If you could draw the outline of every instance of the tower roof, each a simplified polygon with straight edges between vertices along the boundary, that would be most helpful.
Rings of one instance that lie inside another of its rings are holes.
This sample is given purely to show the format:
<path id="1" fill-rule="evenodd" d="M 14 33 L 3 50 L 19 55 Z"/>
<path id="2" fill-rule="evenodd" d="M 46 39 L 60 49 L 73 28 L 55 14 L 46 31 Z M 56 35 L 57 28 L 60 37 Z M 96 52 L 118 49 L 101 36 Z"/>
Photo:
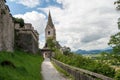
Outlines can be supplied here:
<path id="1" fill-rule="evenodd" d="M 51 14 L 49 10 L 48 20 L 47 25 L 49 25 L 52 29 L 54 27 L 54 23 L 53 25 Z"/>

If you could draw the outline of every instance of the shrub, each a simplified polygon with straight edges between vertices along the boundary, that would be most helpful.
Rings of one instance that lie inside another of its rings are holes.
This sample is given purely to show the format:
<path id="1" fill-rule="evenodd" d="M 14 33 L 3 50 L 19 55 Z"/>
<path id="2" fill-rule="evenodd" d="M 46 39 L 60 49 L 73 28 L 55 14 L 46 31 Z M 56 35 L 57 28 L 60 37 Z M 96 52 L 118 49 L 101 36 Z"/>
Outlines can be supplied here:
<path id="1" fill-rule="evenodd" d="M 24 20 L 21 18 L 17 18 L 13 17 L 14 24 L 15 23 L 19 23 L 21 28 L 22 27 L 24 26 Z"/>
<path id="2" fill-rule="evenodd" d="M 115 78 L 115 80 L 120 80 L 120 71 L 119 69 L 116 73 Z"/>
<path id="3" fill-rule="evenodd" d="M 66 64 L 80 68 L 84 69 L 98 73 L 108 76 L 113 78 L 115 73 L 115 70 L 108 65 L 103 63 L 99 61 L 97 61 L 84 57 L 80 55 L 75 54 L 65 55 L 61 54 L 58 49 L 57 51 L 56 49 L 55 53 L 56 53 L 55 59 L 56 59 Z"/>

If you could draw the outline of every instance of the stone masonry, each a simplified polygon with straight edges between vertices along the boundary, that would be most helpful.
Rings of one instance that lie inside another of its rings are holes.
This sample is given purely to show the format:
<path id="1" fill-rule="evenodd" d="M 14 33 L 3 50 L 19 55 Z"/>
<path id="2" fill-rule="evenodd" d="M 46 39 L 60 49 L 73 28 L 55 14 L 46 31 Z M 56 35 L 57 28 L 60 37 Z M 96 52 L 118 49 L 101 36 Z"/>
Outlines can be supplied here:
<path id="1" fill-rule="evenodd" d="M 39 35 L 37 31 L 35 30 L 34 29 L 30 23 L 27 23 L 24 25 L 25 26 L 21 28 L 19 24 L 16 24 L 14 23 L 12 15 L 10 13 L 9 7 L 5 4 L 6 2 L 6 0 L 0 0 L 0 51 L 13 51 L 17 48 L 21 49 L 27 52 L 33 53 L 37 53 L 38 52 L 38 48 L 39 42 L 38 44 L 39 36 Z"/>
<path id="2" fill-rule="evenodd" d="M 47 39 L 52 38 L 55 42 L 56 40 L 56 30 L 52 21 L 52 18 L 50 12 L 49 13 L 47 25 L 45 29 L 45 38 L 47 42 Z"/>
<path id="3" fill-rule="evenodd" d="M 12 19 L 12 15 L 10 13 L 9 7 L 5 4 L 6 2 L 6 0 L 0 0 L 0 51 L 3 51 L 1 50 L 6 51 L 13 51 L 14 45 L 14 24 Z"/>
<path id="4" fill-rule="evenodd" d="M 35 28 L 32 27 L 32 24 L 28 23 L 25 23 L 24 27 L 21 28 L 19 24 L 15 24 L 15 28 L 16 36 L 15 37 L 16 47 L 21 49 L 25 51 L 25 52 L 29 52 L 36 53 L 38 52 L 38 48 L 39 44 L 38 46 L 39 42 L 38 44 L 39 36 L 39 35 L 37 31 L 33 29 Z"/>

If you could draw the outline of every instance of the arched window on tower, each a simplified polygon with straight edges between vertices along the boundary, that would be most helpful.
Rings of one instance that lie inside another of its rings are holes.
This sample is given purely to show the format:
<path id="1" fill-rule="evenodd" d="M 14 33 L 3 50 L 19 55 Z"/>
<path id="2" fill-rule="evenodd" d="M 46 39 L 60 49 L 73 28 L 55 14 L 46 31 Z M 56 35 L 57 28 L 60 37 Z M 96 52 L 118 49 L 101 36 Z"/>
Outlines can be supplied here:
<path id="1" fill-rule="evenodd" d="M 48 31 L 48 35 L 50 35 L 50 31 Z"/>

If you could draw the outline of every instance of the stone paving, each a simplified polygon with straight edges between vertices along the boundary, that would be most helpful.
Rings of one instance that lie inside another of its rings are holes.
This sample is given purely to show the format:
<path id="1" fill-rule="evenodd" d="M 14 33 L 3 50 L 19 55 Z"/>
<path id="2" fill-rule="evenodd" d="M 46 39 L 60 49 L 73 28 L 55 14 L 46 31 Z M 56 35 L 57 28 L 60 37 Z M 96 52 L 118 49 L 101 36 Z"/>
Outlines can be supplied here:
<path id="1" fill-rule="evenodd" d="M 69 80 L 65 78 L 61 75 L 59 73 L 54 67 L 50 61 L 50 59 L 49 58 L 45 58 L 45 59 L 42 64 L 42 71 L 43 79 L 46 80 Z"/>

